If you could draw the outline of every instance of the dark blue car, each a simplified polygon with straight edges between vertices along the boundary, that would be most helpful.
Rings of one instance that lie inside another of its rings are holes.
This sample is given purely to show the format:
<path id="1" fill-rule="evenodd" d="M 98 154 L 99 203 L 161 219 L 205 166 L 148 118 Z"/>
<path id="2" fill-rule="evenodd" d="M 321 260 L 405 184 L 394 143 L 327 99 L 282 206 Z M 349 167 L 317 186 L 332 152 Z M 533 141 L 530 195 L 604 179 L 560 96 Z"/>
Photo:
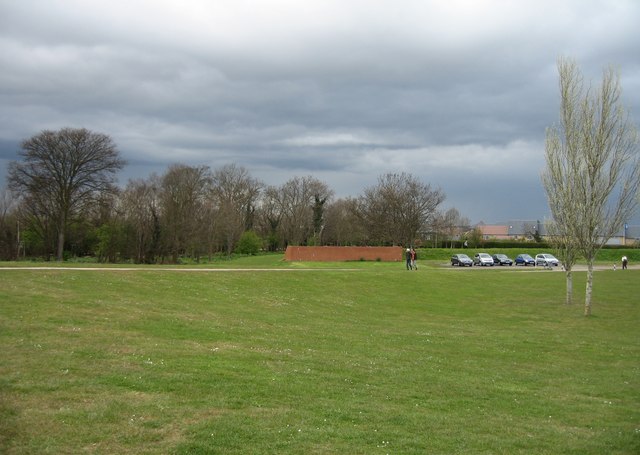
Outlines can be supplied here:
<path id="1" fill-rule="evenodd" d="M 526 254 L 520 254 L 516 256 L 515 261 L 514 260 L 515 265 L 521 265 L 526 266 L 530 265 L 535 266 L 535 261 L 530 255 Z"/>

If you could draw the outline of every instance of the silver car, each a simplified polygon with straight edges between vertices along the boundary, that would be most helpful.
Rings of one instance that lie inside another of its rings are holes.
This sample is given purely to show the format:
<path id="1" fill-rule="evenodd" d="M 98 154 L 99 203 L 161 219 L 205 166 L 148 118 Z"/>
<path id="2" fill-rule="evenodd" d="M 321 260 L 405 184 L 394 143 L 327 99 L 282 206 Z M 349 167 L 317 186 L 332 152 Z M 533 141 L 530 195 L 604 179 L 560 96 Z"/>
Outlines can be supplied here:
<path id="1" fill-rule="evenodd" d="M 542 253 L 544 254 L 537 254 L 535 258 L 535 265 L 538 266 L 558 266 L 559 264 L 559 260 L 552 255 L 550 254 Z"/>
<path id="2" fill-rule="evenodd" d="M 473 260 L 474 265 L 487 266 L 492 266 L 494 265 L 494 261 L 491 255 L 490 255 L 486 253 L 476 253 Z"/>

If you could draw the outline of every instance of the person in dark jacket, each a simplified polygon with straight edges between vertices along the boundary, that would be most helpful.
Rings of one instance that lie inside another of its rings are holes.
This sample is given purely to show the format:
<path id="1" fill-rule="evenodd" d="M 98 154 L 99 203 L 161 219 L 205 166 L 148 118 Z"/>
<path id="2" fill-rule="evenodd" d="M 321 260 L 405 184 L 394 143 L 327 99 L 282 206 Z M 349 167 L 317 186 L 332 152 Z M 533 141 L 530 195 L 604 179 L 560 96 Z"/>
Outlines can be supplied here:
<path id="1" fill-rule="evenodd" d="M 406 266 L 407 270 L 411 270 L 413 269 L 412 264 L 412 257 L 411 250 L 412 249 L 408 248 L 406 250 Z"/>

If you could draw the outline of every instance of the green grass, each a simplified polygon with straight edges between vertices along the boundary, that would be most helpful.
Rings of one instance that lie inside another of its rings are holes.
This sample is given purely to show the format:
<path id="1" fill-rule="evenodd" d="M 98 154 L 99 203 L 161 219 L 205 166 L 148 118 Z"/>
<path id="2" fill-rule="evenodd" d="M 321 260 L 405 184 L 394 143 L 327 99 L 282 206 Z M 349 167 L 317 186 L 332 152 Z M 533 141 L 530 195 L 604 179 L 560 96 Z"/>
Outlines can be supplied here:
<path id="1" fill-rule="evenodd" d="M 585 273 L 575 273 L 576 305 L 565 306 L 563 273 L 507 268 L 489 270 L 424 267 L 408 273 L 402 263 L 335 263 L 326 269 L 320 264 L 290 264 L 271 258 L 278 270 L 221 272 L 36 270 L 0 270 L 0 453 L 270 454 L 292 453 L 513 454 L 635 454 L 640 452 L 640 311 L 638 304 L 640 270 L 596 272 L 593 317 L 582 317 Z M 268 259 L 231 260 L 234 266 L 268 267 Z"/>

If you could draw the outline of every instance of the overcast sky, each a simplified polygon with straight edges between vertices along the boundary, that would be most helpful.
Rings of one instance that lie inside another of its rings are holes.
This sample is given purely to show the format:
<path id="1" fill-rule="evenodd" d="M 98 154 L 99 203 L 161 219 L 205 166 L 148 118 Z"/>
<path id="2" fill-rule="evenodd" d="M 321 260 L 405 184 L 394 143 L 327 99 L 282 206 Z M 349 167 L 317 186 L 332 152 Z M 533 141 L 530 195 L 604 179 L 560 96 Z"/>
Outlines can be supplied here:
<path id="1" fill-rule="evenodd" d="M 207 165 L 213 169 L 234 162 L 267 184 L 280 185 L 295 176 L 311 175 L 327 183 L 339 197 L 358 196 L 386 172 L 407 172 L 444 191 L 447 197 L 441 208 L 455 207 L 473 222 L 493 223 L 513 219 L 541 219 L 550 216 L 539 175 L 544 166 L 544 129 L 557 121 L 559 109 L 557 63 L 559 55 L 576 59 L 587 79 L 599 83 L 603 68 L 611 64 L 620 71 L 624 102 L 637 125 L 640 118 L 640 1 L 634 0 L 484 0 L 361 0 L 262 0 L 126 0 L 0 0 L 0 185 L 5 185 L 7 162 L 16 159 L 20 142 L 44 130 L 78 126 L 111 135 L 128 164 L 118 178 L 122 187 L 131 178 L 148 178 L 152 172 L 162 174 L 170 164 Z"/>

